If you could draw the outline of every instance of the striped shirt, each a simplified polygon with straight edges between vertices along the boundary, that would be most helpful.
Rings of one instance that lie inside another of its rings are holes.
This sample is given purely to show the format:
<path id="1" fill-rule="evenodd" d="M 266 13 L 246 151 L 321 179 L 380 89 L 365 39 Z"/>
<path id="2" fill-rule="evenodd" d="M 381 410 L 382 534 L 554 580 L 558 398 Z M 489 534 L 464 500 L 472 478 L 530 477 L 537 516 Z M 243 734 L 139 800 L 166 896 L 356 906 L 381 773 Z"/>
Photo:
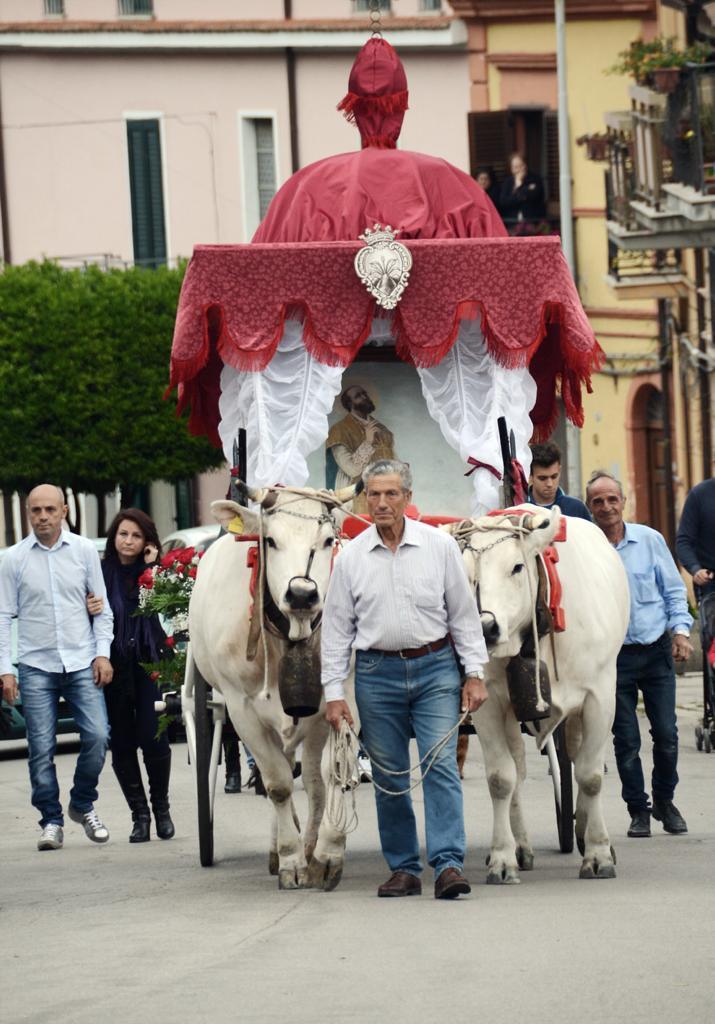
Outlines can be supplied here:
<path id="1" fill-rule="evenodd" d="M 328 589 L 323 616 L 321 646 L 322 678 L 326 700 L 341 699 L 344 695 L 343 684 L 349 673 L 352 650 L 397 650 L 417 648 L 451 634 L 458 655 L 468 675 L 480 675 L 488 658 L 475 597 L 471 589 L 458 545 L 449 534 L 417 521 L 406 519 L 403 537 L 394 555 L 384 543 L 374 524 L 348 544 L 336 561 Z"/>

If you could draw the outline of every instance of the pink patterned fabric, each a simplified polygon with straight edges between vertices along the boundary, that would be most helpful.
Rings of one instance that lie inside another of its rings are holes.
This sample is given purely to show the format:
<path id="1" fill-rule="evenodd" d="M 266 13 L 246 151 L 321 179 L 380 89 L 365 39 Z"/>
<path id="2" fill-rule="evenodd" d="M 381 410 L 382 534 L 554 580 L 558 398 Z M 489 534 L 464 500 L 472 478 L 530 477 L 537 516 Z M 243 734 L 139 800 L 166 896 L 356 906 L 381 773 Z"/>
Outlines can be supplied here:
<path id="1" fill-rule="evenodd" d="M 579 426 L 583 423 L 581 384 L 590 388 L 590 373 L 600 365 L 603 354 L 588 323 L 557 238 L 424 239 L 405 241 L 414 258 L 410 282 L 394 316 L 393 327 L 399 357 L 422 367 L 437 364 L 455 342 L 460 319 L 479 316 L 488 346 L 495 359 L 506 366 L 528 365 L 538 384 L 538 400 L 532 416 L 538 433 L 548 433 L 556 414 L 555 396 L 559 385 L 569 417 Z M 264 369 L 274 354 L 287 316 L 303 318 L 305 346 L 317 360 L 330 365 L 349 365 L 368 336 L 377 305 L 354 273 L 353 260 L 360 242 L 334 242 L 198 246 L 188 267 L 180 297 L 171 360 L 171 386 L 179 385 L 179 409 L 191 404 L 190 429 L 217 439 L 219 375 L 222 362 L 250 372 Z"/>

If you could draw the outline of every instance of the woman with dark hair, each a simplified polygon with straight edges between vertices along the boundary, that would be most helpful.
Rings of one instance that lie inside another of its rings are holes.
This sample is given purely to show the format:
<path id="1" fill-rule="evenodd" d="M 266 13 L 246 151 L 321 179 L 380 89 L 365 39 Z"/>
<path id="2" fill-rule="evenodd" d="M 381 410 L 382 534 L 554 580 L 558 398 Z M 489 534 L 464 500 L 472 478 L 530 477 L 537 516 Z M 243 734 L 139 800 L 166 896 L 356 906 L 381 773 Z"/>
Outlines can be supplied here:
<path id="1" fill-rule="evenodd" d="M 491 200 L 495 207 L 499 210 L 500 194 L 500 188 L 497 182 L 495 173 L 492 167 L 487 165 L 477 167 L 474 176 L 477 183 L 486 193 Z"/>
<path id="2" fill-rule="evenodd" d="M 102 567 L 109 601 L 114 615 L 114 636 L 110 658 L 114 671 L 113 681 L 105 690 L 111 737 L 112 766 L 132 813 L 133 828 L 128 842 L 135 843 L 150 841 L 150 814 L 137 753 L 141 747 L 149 784 L 150 797 L 158 836 L 162 839 L 171 839 L 175 831 L 169 812 L 168 792 L 171 760 L 171 752 L 167 735 L 157 738 L 158 717 L 153 704 L 161 695 L 139 663 L 159 661 L 166 638 L 157 615 L 135 616 L 139 601 L 139 576 L 157 561 L 160 544 L 155 524 L 148 515 L 137 508 L 121 509 L 109 528 Z"/>

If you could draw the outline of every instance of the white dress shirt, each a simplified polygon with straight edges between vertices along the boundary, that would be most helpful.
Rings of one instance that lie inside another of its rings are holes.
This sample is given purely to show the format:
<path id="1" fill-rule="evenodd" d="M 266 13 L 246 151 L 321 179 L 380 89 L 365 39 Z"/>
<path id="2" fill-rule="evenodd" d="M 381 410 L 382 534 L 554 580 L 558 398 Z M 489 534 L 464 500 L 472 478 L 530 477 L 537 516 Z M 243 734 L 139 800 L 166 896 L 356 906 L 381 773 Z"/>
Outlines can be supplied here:
<path id="1" fill-rule="evenodd" d="M 55 545 L 47 549 L 33 533 L 7 551 L 0 565 L 0 674 L 14 674 L 10 646 L 11 619 L 18 616 L 18 662 L 49 672 L 76 671 L 88 668 L 96 656 L 109 657 L 113 633 L 113 616 L 107 598 L 99 557 L 94 544 L 86 538 L 64 531 Z M 88 592 L 104 599 L 104 611 L 92 618 L 85 607 Z"/>
<path id="2" fill-rule="evenodd" d="M 413 649 L 438 640 L 450 633 L 467 675 L 481 675 L 488 658 L 475 596 L 471 589 L 458 545 L 449 534 L 415 520 L 405 519 L 405 530 L 395 553 L 384 544 L 374 524 L 349 542 L 336 560 L 328 589 L 322 621 L 321 640 L 322 679 L 326 700 L 342 699 L 344 695 L 343 683 L 349 673 L 352 650 L 394 650 Z"/>

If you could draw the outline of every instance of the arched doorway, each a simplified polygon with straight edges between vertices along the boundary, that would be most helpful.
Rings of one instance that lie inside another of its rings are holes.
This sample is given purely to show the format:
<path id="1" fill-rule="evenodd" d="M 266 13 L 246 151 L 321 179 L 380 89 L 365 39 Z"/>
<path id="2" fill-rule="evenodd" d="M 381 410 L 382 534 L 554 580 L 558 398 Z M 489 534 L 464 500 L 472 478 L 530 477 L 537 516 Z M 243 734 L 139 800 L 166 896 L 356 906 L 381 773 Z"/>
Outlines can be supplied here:
<path id="1" fill-rule="evenodd" d="M 665 439 L 662 392 L 653 383 L 644 383 L 639 386 L 633 398 L 631 412 L 634 496 L 635 500 L 635 518 L 659 531 L 667 537 L 668 529 L 667 498 L 667 472 Z"/>

